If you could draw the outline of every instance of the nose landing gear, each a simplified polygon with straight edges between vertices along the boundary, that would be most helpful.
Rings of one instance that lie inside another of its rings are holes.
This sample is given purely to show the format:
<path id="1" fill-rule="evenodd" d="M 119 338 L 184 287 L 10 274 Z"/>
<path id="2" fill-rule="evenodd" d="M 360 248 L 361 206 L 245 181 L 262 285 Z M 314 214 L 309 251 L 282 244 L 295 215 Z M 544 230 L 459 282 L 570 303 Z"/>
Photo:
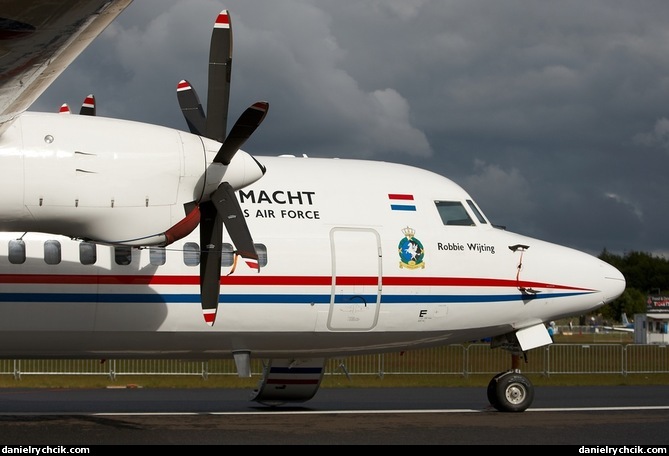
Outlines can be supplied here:
<path id="1" fill-rule="evenodd" d="M 501 412 L 521 412 L 526 410 L 532 403 L 534 396 L 534 387 L 529 379 L 515 370 L 511 370 L 497 374 L 490 382 L 487 389 L 487 394 L 490 404 L 497 410 Z"/>
<path id="2" fill-rule="evenodd" d="M 521 358 L 516 354 L 512 354 L 512 369 L 498 374 L 489 382 L 487 389 L 487 396 L 490 403 L 495 409 L 501 412 L 523 412 L 530 406 L 534 398 L 534 386 L 528 378 L 521 374 L 518 366 Z"/>

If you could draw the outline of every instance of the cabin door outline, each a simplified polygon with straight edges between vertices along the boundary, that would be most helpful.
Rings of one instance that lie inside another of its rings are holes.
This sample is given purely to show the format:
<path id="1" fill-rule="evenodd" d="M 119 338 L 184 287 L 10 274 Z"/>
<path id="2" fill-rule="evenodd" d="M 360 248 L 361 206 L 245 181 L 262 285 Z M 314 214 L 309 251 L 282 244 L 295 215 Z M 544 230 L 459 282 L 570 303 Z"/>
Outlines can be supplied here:
<path id="1" fill-rule="evenodd" d="M 382 254 L 380 236 L 376 230 L 367 228 L 359 228 L 338 227 L 330 230 L 332 277 L 331 298 L 327 326 L 331 331 L 352 330 L 369 330 L 375 327 L 378 321 L 380 309 L 382 290 Z"/>

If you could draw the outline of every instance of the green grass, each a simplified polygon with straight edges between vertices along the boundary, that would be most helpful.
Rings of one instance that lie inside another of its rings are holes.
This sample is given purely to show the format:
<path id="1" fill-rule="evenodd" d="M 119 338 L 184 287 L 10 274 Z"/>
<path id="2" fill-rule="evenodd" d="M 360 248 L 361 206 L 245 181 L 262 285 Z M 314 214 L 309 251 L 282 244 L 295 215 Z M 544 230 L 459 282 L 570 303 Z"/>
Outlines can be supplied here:
<path id="1" fill-rule="evenodd" d="M 493 376 L 486 374 L 477 374 L 465 377 L 453 375 L 387 375 L 382 379 L 375 376 L 356 376 L 349 379 L 333 376 L 325 377 L 322 384 L 323 388 L 384 387 L 486 387 Z M 537 374 L 526 374 L 535 386 L 577 386 L 600 385 L 664 385 L 669 384 L 669 374 L 636 374 L 623 376 L 619 374 L 589 374 L 569 375 L 565 374 L 548 376 Z"/>
<path id="2" fill-rule="evenodd" d="M 0 388 L 45 388 L 49 389 L 68 388 L 169 388 L 232 388 L 255 389 L 261 377 L 243 378 L 229 375 L 221 376 L 211 376 L 207 379 L 197 376 L 168 376 L 162 375 L 148 376 L 119 376 L 113 381 L 104 376 L 74 375 L 27 375 L 18 380 L 9 375 L 0 375 Z M 321 387 L 326 388 L 372 388 L 395 387 L 486 387 L 493 375 L 481 374 L 466 376 L 447 374 L 386 375 L 382 378 L 376 375 L 353 375 L 348 378 L 342 374 L 324 375 Z M 527 374 L 529 378 L 535 386 L 578 386 L 601 385 L 669 385 L 669 374 L 583 374 L 573 375 L 565 374 L 546 376 L 539 374 Z"/>

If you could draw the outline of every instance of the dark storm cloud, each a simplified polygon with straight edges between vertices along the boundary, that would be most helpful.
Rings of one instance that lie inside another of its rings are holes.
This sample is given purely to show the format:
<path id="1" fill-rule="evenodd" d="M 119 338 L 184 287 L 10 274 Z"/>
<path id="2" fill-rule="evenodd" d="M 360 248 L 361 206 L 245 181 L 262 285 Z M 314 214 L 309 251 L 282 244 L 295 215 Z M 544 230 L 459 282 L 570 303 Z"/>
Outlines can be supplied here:
<path id="1" fill-rule="evenodd" d="M 669 244 L 664 227 L 668 225 L 669 111 L 669 32 L 666 27 L 668 1 L 564 1 L 560 2 L 445 0 L 244 0 L 214 1 L 136 0 L 40 99 L 33 109 L 55 110 L 65 101 L 76 107 L 88 92 L 96 94 L 99 114 L 186 129 L 174 92 L 179 79 L 189 78 L 205 101 L 208 48 L 213 19 L 222 8 L 231 10 L 234 38 L 233 74 L 230 123 L 255 100 L 268 100 L 271 106 L 267 120 L 244 148 L 256 154 L 299 154 L 377 159 L 417 165 L 447 176 L 464 185 L 494 222 L 513 230 L 597 254 L 604 248 L 616 253 L 637 250 L 661 254 L 669 253 Z"/>

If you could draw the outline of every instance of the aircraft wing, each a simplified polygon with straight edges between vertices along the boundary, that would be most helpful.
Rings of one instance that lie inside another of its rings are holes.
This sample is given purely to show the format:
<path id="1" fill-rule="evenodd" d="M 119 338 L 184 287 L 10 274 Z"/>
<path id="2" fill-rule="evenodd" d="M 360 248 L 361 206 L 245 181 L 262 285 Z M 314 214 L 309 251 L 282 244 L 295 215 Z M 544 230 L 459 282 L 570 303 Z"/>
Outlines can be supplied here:
<path id="1" fill-rule="evenodd" d="M 622 325 L 606 326 L 602 328 L 609 330 L 627 332 L 631 332 L 631 333 L 635 332 L 634 323 L 630 322 L 625 312 L 622 315 Z"/>
<path id="2" fill-rule="evenodd" d="M 615 331 L 628 332 L 632 333 L 635 332 L 634 328 L 632 327 L 618 326 L 604 326 L 601 328 L 608 330 Z"/>
<path id="3" fill-rule="evenodd" d="M 0 4 L 0 134 L 2 134 L 14 119 L 28 108 L 81 52 L 130 4 L 132 0 L 3 0 Z"/>

